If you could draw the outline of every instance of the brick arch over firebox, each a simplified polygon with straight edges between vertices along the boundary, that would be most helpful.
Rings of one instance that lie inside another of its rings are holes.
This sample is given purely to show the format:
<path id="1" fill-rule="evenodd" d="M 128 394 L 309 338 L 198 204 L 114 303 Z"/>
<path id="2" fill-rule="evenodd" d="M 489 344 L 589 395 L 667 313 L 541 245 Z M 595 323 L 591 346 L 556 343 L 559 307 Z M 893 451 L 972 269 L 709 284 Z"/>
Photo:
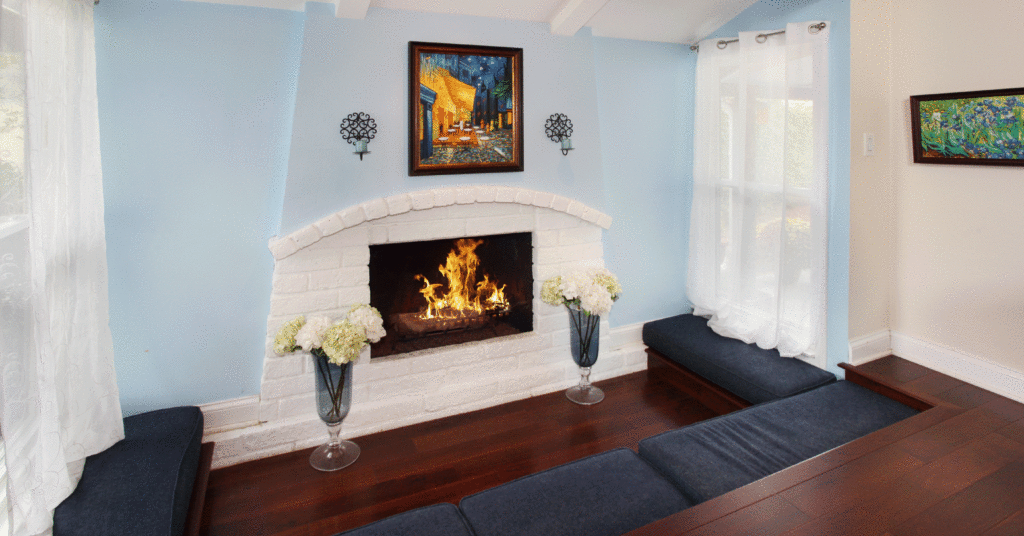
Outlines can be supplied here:
<path id="1" fill-rule="evenodd" d="M 282 260 L 330 235 L 365 222 L 414 211 L 454 205 L 465 205 L 477 203 L 510 203 L 533 207 L 546 208 L 574 216 L 605 229 L 609 228 L 612 221 L 611 217 L 577 201 L 555 194 L 522 188 L 489 185 L 431 189 L 380 198 L 344 209 L 306 226 L 284 237 L 271 240 L 269 247 L 276 261 Z"/>

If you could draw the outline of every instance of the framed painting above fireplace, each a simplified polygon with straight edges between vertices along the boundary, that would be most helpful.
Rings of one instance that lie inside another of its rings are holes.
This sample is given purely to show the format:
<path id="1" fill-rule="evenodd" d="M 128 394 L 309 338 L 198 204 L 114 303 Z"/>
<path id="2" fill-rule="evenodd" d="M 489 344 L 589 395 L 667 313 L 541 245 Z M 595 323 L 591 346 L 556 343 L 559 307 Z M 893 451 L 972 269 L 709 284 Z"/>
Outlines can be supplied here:
<path id="1" fill-rule="evenodd" d="M 410 100 L 409 155 L 409 176 L 469 173 L 523 171 L 522 70 L 522 48 L 516 48 L 409 42 L 409 96 Z"/>

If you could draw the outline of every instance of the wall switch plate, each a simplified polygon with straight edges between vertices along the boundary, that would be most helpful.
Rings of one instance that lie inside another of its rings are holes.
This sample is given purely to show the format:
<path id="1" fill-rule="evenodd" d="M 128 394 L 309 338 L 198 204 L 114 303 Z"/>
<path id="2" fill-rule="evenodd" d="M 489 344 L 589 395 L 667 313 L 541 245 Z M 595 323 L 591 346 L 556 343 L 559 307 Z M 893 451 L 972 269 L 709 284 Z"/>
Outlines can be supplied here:
<path id="1" fill-rule="evenodd" d="M 873 156 L 875 151 L 875 141 L 874 134 L 870 133 L 863 133 L 863 156 Z"/>

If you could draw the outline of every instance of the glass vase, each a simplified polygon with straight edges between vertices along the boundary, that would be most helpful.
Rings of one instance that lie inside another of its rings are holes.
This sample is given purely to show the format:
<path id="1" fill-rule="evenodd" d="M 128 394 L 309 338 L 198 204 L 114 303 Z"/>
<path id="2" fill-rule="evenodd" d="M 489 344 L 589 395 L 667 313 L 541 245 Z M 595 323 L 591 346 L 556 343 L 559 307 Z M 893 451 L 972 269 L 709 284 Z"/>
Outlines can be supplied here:
<path id="1" fill-rule="evenodd" d="M 585 405 L 595 404 L 603 400 L 605 396 L 601 389 L 592 385 L 589 380 L 591 368 L 597 360 L 599 349 L 600 316 L 590 314 L 573 305 L 567 305 L 570 322 L 570 347 L 572 358 L 579 368 L 581 378 L 579 384 L 567 390 L 566 395 L 568 399 L 578 404 Z"/>
<path id="2" fill-rule="evenodd" d="M 340 439 L 341 423 L 348 413 L 351 405 L 352 373 L 352 362 L 340 365 L 332 364 L 321 349 L 314 349 L 311 353 L 314 364 L 316 383 L 316 401 L 319 417 L 328 426 L 329 442 L 314 450 L 309 460 L 312 467 L 321 471 L 336 471 L 351 465 L 360 456 L 360 448 L 353 442 Z"/>

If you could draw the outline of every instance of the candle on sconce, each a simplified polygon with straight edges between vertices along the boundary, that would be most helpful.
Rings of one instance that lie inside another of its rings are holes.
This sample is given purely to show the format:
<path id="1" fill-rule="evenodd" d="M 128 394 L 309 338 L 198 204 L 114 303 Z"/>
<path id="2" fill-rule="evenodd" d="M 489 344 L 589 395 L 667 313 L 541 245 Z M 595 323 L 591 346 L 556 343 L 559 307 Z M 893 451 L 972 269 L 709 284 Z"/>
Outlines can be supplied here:
<path id="1" fill-rule="evenodd" d="M 364 139 L 358 139 L 355 145 L 357 153 L 367 153 L 368 140 Z"/>
<path id="2" fill-rule="evenodd" d="M 561 141 L 561 148 L 564 150 L 572 149 L 573 147 L 572 148 L 571 138 L 567 137 L 564 137 Z"/>

